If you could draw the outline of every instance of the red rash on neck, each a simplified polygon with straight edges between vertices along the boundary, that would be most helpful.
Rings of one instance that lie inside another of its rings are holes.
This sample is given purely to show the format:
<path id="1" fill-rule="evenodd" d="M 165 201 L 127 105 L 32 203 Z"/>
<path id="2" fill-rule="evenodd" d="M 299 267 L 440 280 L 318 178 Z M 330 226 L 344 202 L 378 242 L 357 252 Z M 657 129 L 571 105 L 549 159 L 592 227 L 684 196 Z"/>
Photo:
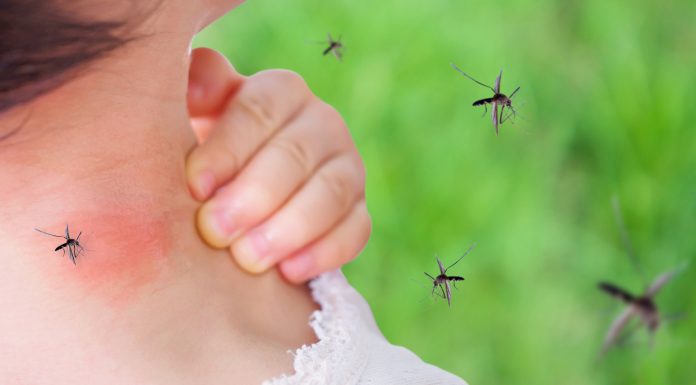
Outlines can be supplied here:
<path id="1" fill-rule="evenodd" d="M 65 256 L 61 258 L 62 250 L 54 252 L 53 248 L 66 241 L 37 233 L 37 240 L 46 250 L 39 263 L 56 290 L 77 290 L 80 298 L 93 298 L 113 308 L 120 308 L 134 301 L 146 290 L 147 286 L 158 281 L 172 264 L 168 258 L 172 243 L 172 238 L 170 233 L 171 225 L 167 220 L 165 215 L 127 207 L 120 210 L 98 211 L 69 216 L 70 238 L 76 238 L 81 231 L 79 242 L 83 249 L 79 254 L 74 265 L 69 258 L 67 249 Z M 49 228 L 42 228 L 42 230 L 59 235 L 65 234 L 65 223 L 59 223 Z"/>

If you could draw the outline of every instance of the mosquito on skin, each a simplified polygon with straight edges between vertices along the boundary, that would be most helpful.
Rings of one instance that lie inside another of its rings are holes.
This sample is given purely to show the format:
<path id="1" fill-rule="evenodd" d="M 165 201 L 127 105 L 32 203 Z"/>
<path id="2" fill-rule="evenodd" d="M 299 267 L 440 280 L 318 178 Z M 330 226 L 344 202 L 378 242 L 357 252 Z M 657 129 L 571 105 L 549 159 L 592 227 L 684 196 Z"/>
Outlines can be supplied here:
<path id="1" fill-rule="evenodd" d="M 502 69 L 495 81 L 495 87 L 491 87 L 475 79 L 464 72 L 454 64 L 450 63 L 453 68 L 460 73 L 474 82 L 491 90 L 495 94 L 491 97 L 477 100 L 471 106 L 479 106 L 483 105 L 485 109 L 484 116 L 487 111 L 487 105 L 491 103 L 492 111 L 492 121 L 495 128 L 496 135 L 499 135 L 499 125 L 502 124 L 512 116 L 516 116 L 516 112 L 512 105 L 512 99 L 520 88 L 519 85 L 512 93 L 509 97 L 504 94 L 500 93 L 500 86 L 502 74 Z M 510 109 L 511 113 L 504 117 L 504 112 L 506 106 Z M 498 106 L 501 106 L 500 115 L 498 112 Z"/>
<path id="2" fill-rule="evenodd" d="M 456 289 L 456 282 L 465 280 L 460 276 L 451 276 L 447 275 L 447 271 L 455 265 L 462 259 L 475 247 L 475 243 L 470 246 L 470 247 L 460 258 L 446 268 L 445 269 L 442 263 L 437 256 L 436 259 L 440 273 L 435 277 L 434 277 L 426 272 L 423 273 L 432 280 L 433 284 L 431 295 L 436 293 L 444 299 L 447 299 L 448 306 L 451 306 L 451 292 L 450 281 Z M 436 292 L 439 287 L 440 292 Z"/>
<path id="3" fill-rule="evenodd" d="M 78 241 L 81 235 L 81 231 L 75 239 L 71 238 L 68 225 L 66 224 L 65 232 L 64 236 L 57 235 L 46 232 L 36 228 L 34 228 L 35 231 L 51 236 L 65 239 L 66 241 L 60 245 L 55 248 L 54 251 L 62 250 L 64 256 L 67 248 L 69 256 L 74 265 L 76 264 L 76 260 L 80 252 L 84 250 Z"/>
<path id="4" fill-rule="evenodd" d="M 651 345 L 656 331 L 660 325 L 660 314 L 654 298 L 664 286 L 686 267 L 686 263 L 679 267 L 661 274 L 639 295 L 635 295 L 613 283 L 605 282 L 599 282 L 598 288 L 609 295 L 620 300 L 627 306 L 622 313 L 615 318 L 605 336 L 602 349 L 600 353 L 600 359 L 612 345 L 616 344 L 622 332 L 636 315 L 650 334 Z M 627 253 L 645 285 L 645 277 L 639 265 L 624 224 L 618 199 L 614 198 L 613 203 L 615 215 Z"/>

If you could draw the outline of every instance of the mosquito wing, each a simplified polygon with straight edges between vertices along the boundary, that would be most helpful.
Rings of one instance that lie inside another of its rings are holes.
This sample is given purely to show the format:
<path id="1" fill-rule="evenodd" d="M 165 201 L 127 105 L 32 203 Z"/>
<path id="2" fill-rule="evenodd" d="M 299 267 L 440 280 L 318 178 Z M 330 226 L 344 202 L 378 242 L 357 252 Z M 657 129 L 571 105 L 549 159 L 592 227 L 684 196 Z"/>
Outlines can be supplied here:
<path id="1" fill-rule="evenodd" d="M 495 130 L 497 136 L 499 134 L 499 130 L 498 125 L 499 127 L 498 114 L 498 106 L 497 102 L 493 101 L 492 104 L 492 119 L 495 129 Z"/>
<path id="2" fill-rule="evenodd" d="M 77 253 L 76 249 L 74 244 L 70 244 L 72 245 L 68 245 L 68 252 L 70 260 L 72 261 L 74 265 L 76 265 Z"/>
<path id="3" fill-rule="evenodd" d="M 446 296 L 448 304 L 448 306 L 451 306 L 451 289 L 448 281 L 445 281 L 444 284 L 446 292 Z"/>
<path id="4" fill-rule="evenodd" d="M 637 315 L 634 306 L 629 306 L 613 321 L 611 326 L 606 335 L 604 340 L 601 354 L 603 355 L 616 341 L 621 333 L 633 316 Z"/>
<path id="5" fill-rule="evenodd" d="M 496 79 L 494 87 L 494 92 L 497 94 L 501 93 L 500 92 L 500 86 L 502 74 L 502 68 L 497 78 Z"/>
<path id="6" fill-rule="evenodd" d="M 69 232 L 69 228 L 67 224 L 66 223 L 65 235 L 65 239 L 68 240 L 70 239 Z"/>
<path id="7" fill-rule="evenodd" d="M 684 264 L 671 271 L 664 273 L 657 277 L 654 281 L 646 291 L 645 295 L 648 297 L 652 297 L 656 295 L 661 289 L 667 283 L 683 270 L 686 268 L 686 264 Z"/>
<path id="8" fill-rule="evenodd" d="M 447 270 L 444 268 L 441 262 L 437 256 L 436 258 L 439 268 L 441 274 L 445 274 Z"/>

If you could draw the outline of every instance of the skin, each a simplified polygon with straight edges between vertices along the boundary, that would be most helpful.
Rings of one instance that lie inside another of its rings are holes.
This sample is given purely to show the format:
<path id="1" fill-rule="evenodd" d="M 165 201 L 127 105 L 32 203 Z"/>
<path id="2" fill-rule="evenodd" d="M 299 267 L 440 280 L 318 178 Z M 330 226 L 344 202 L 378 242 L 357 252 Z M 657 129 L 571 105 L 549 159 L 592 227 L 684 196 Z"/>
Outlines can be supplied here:
<path id="1" fill-rule="evenodd" d="M 369 234 L 369 221 L 362 198 L 362 168 L 352 145 L 329 143 L 333 151 L 316 153 L 313 128 L 319 123 L 333 128 L 343 143 L 348 134 L 336 113 L 312 96 L 297 76 L 283 70 L 243 77 L 211 50 L 189 52 L 190 39 L 196 32 L 238 4 L 234 1 L 165 1 L 140 28 L 149 37 L 135 41 L 91 65 L 65 85 L 31 102 L 0 115 L 0 133 L 17 131 L 0 142 L 0 201 L 0 268 L 4 273 L 0 285 L 0 384 L 183 384 L 256 383 L 292 370 L 292 357 L 285 352 L 316 340 L 306 321 L 316 307 L 305 286 L 291 286 L 272 265 L 280 263 L 280 270 L 298 282 L 353 257 Z M 267 191 L 260 202 L 246 201 L 235 215 L 237 236 L 216 238 L 211 218 L 230 215 L 219 207 L 245 195 L 248 190 Z M 67 223 L 84 248 L 75 265 L 54 249 L 62 240 L 33 231 L 33 227 L 61 235 Z M 228 252 L 233 251 L 237 260 L 249 260 L 244 241 L 256 233 L 274 234 L 262 264 L 236 264 Z M 308 148 L 306 167 L 288 168 L 282 143 L 300 143 Z M 86 1 L 79 10 L 87 15 L 118 15 L 120 3 L 92 5 Z M 250 114 L 266 102 L 265 116 L 271 123 L 256 137 L 256 115 Z M 298 224 L 313 218 L 310 201 L 331 215 L 318 225 Z M 201 171 L 210 171 L 215 177 L 206 192 L 197 185 Z M 205 72 L 220 89 L 196 84 Z M 290 98 L 285 90 L 305 89 L 303 98 Z M 239 266 L 254 266 L 259 275 L 247 275 Z M 277 99 L 258 98 L 273 93 L 284 97 Z M 211 249 L 200 236 L 221 249 Z M 269 145 L 284 135 L 280 145 Z M 289 230 L 289 222 L 297 226 L 297 231 Z"/>

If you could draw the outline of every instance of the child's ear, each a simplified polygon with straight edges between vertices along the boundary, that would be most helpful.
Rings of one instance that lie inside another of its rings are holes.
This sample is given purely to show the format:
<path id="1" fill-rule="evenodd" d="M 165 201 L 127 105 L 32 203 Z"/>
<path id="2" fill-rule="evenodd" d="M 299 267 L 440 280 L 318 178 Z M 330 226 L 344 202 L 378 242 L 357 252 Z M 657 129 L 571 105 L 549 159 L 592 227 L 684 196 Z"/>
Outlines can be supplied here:
<path id="1" fill-rule="evenodd" d="M 187 102 L 190 118 L 213 118 L 221 112 L 245 78 L 238 73 L 225 57 L 217 51 L 206 48 L 198 48 L 191 52 L 190 60 Z"/>

